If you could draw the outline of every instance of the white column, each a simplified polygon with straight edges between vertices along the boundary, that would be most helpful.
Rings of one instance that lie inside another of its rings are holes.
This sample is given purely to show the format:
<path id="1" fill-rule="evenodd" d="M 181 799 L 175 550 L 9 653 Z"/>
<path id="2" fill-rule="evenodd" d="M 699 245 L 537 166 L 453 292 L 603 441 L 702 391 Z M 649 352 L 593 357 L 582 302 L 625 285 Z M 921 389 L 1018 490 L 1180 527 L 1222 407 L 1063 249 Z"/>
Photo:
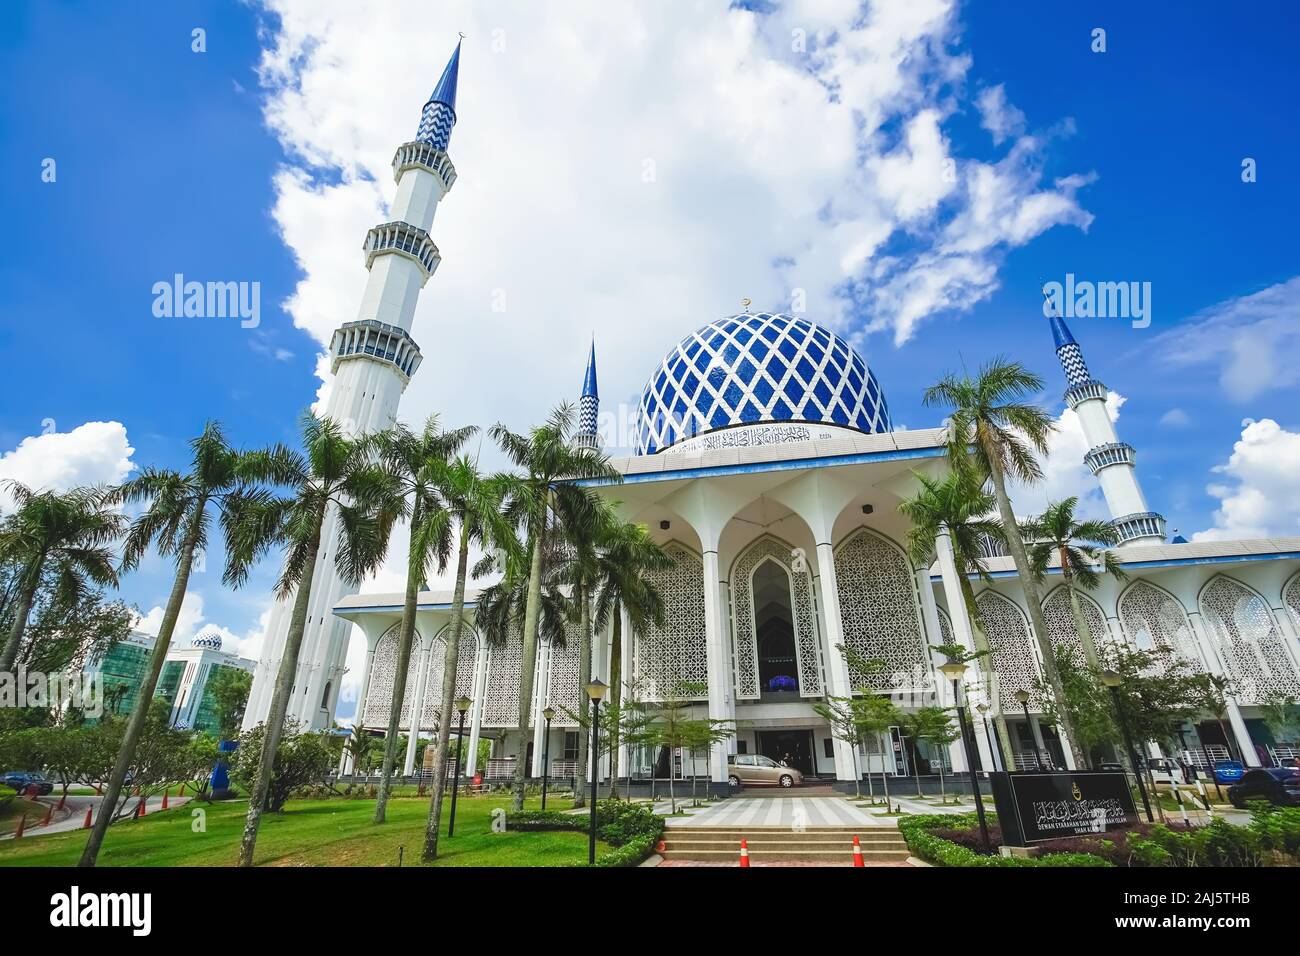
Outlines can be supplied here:
<path id="1" fill-rule="evenodd" d="M 946 603 L 953 631 L 953 638 L 968 652 L 974 652 L 975 648 L 970 620 L 968 616 L 952 546 L 950 534 L 946 526 L 941 524 L 936 540 L 936 549 Z M 967 769 L 964 743 L 959 740 L 950 745 L 954 767 Z M 980 735 L 975 736 L 982 764 L 986 767 L 992 766 L 987 740 Z M 968 692 L 972 676 L 981 675 L 976 662 L 974 675 L 969 667 L 963 681 Z M 972 720 L 977 716 L 973 708 L 966 706 L 967 718 Z M 966 692 L 966 703 L 970 703 L 970 694 Z"/>
<path id="2" fill-rule="evenodd" d="M 533 755 L 528 774 L 534 778 L 540 778 L 543 774 L 543 767 L 545 743 L 545 720 L 542 713 L 549 704 L 550 663 L 551 647 L 549 641 L 542 641 L 537 656 L 537 678 L 535 684 L 536 690 L 533 701 Z"/>
<path id="3" fill-rule="evenodd" d="M 1261 765 L 1247 727 L 1236 699 L 1230 695 L 1226 697 L 1226 711 L 1238 749 L 1241 753 L 1243 761 L 1247 766 L 1256 767 Z M 1201 647 L 1202 653 L 1210 665 L 1212 672 L 1218 676 L 1229 676 L 1220 656 L 1216 644 L 1198 611 L 1188 611 L 1188 617 L 1197 640 Z"/>
<path id="4" fill-rule="evenodd" d="M 704 595 L 706 654 L 708 681 L 708 715 L 711 720 L 728 720 L 729 677 L 724 641 L 721 598 L 719 583 L 719 563 L 716 538 L 709 542 L 702 561 Z M 725 783 L 728 778 L 726 745 L 720 742 L 710 749 L 710 779 L 716 783 Z M 671 753 L 669 767 L 671 775 L 673 765 Z"/>
<path id="5" fill-rule="evenodd" d="M 480 638 L 477 642 L 475 670 L 472 695 L 473 699 L 470 720 L 470 734 L 465 766 L 466 776 L 471 777 L 477 772 L 478 747 L 481 734 L 482 717 L 485 704 L 486 678 L 488 652 L 486 642 Z"/>
<path id="6" fill-rule="evenodd" d="M 433 641 L 425 642 L 421 640 L 417 680 L 413 695 L 408 742 L 404 763 L 404 777 L 413 775 L 420 728 L 422 723 L 422 715 L 429 662 L 431 656 Z"/>
<path id="7" fill-rule="evenodd" d="M 368 646 L 362 673 L 361 685 L 357 701 L 357 707 L 353 717 L 353 724 L 358 726 L 362 725 L 371 676 L 373 671 L 373 663 L 378 639 L 372 639 L 366 634 Z M 340 776 L 349 773 L 351 769 L 352 760 L 349 748 L 345 745 L 342 752 L 338 771 Z"/>
<path id="8" fill-rule="evenodd" d="M 629 695 L 629 689 L 635 681 L 637 675 L 633 673 L 633 665 L 635 657 L 633 648 L 634 638 L 631 632 L 629 613 L 621 603 L 619 607 L 621 636 L 620 661 L 621 687 L 620 692 L 623 706 L 626 707 Z M 621 774 L 626 774 L 630 768 L 631 750 L 621 737 L 618 752 L 618 761 Z M 612 660 L 609 668 L 612 673 Z M 612 640 L 610 653 L 612 654 Z"/>
<path id="9" fill-rule="evenodd" d="M 820 540 L 816 545 L 817 562 L 821 581 L 826 629 L 825 657 L 828 689 L 832 696 L 847 698 L 851 696 L 852 689 L 847 662 L 841 649 L 845 641 L 832 543 Z M 852 745 L 836 738 L 834 744 L 836 780 L 853 780 L 857 775 Z"/>

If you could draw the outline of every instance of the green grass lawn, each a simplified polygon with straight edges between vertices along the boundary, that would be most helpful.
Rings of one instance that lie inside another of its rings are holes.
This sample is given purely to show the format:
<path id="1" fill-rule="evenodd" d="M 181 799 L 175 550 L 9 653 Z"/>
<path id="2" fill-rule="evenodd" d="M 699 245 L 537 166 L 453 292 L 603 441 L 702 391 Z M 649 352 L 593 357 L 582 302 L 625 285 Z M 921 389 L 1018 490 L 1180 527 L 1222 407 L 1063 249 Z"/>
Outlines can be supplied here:
<path id="1" fill-rule="evenodd" d="M 256 864 L 274 866 L 397 866 L 399 847 L 404 847 L 404 865 L 419 865 L 429 801 L 422 799 L 391 799 L 385 825 L 373 825 L 374 800 L 333 799 L 289 801 L 284 813 L 264 816 L 256 852 Z M 144 820 L 118 823 L 110 829 L 98 862 L 102 866 L 227 866 L 235 864 L 246 810 L 243 800 L 206 804 L 206 832 L 192 832 L 191 805 L 149 815 Z M 575 832 L 491 832 L 492 810 L 509 808 L 509 795 L 462 798 L 458 801 L 456 836 L 445 838 L 450 801 L 445 802 L 438 866 L 575 866 L 587 863 L 587 835 Z M 87 837 L 83 830 L 0 843 L 0 866 L 70 866 L 76 864 Z M 527 810 L 540 808 L 540 798 L 526 801 Z M 598 842 L 598 855 L 609 847 Z"/>
<path id="2" fill-rule="evenodd" d="M 14 832 L 20 817 L 26 816 L 25 827 L 29 829 L 36 826 L 43 820 L 48 808 L 46 804 L 15 797 L 0 808 L 0 834 L 6 834 Z"/>

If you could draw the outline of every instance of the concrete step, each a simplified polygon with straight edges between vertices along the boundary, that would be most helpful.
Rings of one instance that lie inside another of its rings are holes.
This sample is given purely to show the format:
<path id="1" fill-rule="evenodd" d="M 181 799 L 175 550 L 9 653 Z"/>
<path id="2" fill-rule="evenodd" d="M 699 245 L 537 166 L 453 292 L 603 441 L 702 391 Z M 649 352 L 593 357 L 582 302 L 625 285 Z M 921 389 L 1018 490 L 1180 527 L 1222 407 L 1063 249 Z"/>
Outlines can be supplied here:
<path id="1" fill-rule="evenodd" d="M 686 833 L 734 834 L 738 836 L 746 836 L 750 834 L 796 832 L 788 825 L 771 826 L 747 825 L 694 826 L 668 823 L 664 832 Z M 847 834 L 850 840 L 854 834 L 864 838 L 869 834 L 898 834 L 897 825 L 891 820 L 888 825 L 878 825 L 806 826 L 797 832 L 821 834 Z"/>
<path id="2" fill-rule="evenodd" d="M 765 862 L 804 862 L 851 863 L 853 858 L 851 850 L 755 849 L 751 847 L 749 853 L 750 860 Z M 688 850 L 665 850 L 660 855 L 667 859 L 690 860 L 704 862 L 739 862 L 739 848 L 723 850 L 692 849 Z M 863 860 L 869 862 L 896 862 L 906 860 L 910 853 L 906 850 L 868 850 L 863 848 Z"/>
<path id="3" fill-rule="evenodd" d="M 751 853 L 775 851 L 780 852 L 788 852 L 802 851 L 852 854 L 852 844 L 846 846 L 843 842 L 793 841 L 769 841 L 749 840 L 747 846 Z M 716 851 L 739 852 L 739 841 L 688 841 L 666 840 L 664 845 L 667 851 L 693 852 L 698 851 Z M 876 852 L 889 853 L 906 852 L 907 848 L 905 844 L 869 844 L 864 842 L 860 844 L 863 853 Z"/>

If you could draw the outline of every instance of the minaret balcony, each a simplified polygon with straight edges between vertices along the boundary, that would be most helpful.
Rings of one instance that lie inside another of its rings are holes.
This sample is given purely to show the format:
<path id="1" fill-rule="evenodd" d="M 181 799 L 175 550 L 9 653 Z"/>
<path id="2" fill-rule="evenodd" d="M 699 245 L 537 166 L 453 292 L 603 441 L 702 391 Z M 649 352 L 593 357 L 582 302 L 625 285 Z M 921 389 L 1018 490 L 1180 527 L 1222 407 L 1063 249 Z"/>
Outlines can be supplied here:
<path id="1" fill-rule="evenodd" d="M 1142 538 L 1154 538 L 1164 542 L 1166 535 L 1166 520 L 1163 516 L 1153 512 L 1128 514 L 1112 519 L 1110 523 L 1117 533 L 1119 545 Z"/>
<path id="2" fill-rule="evenodd" d="M 422 355 L 417 344 L 404 329 L 375 320 L 361 320 L 346 323 L 335 331 L 330 347 L 331 359 L 331 372 L 336 373 L 343 362 L 357 358 L 366 358 L 390 365 L 402 375 L 404 384 L 417 370 L 422 360 Z"/>
<path id="3" fill-rule="evenodd" d="M 456 181 L 456 171 L 447 153 L 425 142 L 412 141 L 398 147 L 392 164 L 395 181 L 399 181 L 404 171 L 416 168 L 423 169 L 433 174 L 441 182 L 444 195 Z"/>
<path id="4" fill-rule="evenodd" d="M 1069 408 L 1073 410 L 1084 401 L 1095 399 L 1104 401 L 1107 395 L 1107 389 L 1103 383 L 1091 379 L 1068 388 L 1064 395 L 1064 399 Z"/>
<path id="5" fill-rule="evenodd" d="M 370 269 L 376 256 L 388 253 L 396 253 L 412 260 L 420 266 L 426 281 L 433 273 L 441 260 L 439 250 L 424 230 L 403 221 L 394 221 L 375 226 L 369 230 L 363 248 L 366 253 L 366 268 Z"/>
<path id="6" fill-rule="evenodd" d="M 1129 444 L 1121 442 L 1114 442 L 1100 445 L 1090 450 L 1084 457 L 1084 461 L 1095 476 L 1104 468 L 1122 464 L 1135 465 L 1136 459 L 1135 449 Z"/>

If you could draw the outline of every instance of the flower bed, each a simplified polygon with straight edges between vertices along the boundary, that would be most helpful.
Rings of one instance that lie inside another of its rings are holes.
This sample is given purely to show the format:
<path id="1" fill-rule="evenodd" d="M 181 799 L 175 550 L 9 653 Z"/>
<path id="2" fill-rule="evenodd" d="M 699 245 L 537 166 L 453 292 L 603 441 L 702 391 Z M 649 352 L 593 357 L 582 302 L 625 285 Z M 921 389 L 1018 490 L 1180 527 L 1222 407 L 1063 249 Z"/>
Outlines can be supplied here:
<path id="1" fill-rule="evenodd" d="M 616 848 L 598 857 L 596 866 L 614 867 L 637 865 L 649 856 L 664 830 L 664 820 L 649 809 L 632 804 L 605 800 L 596 804 L 597 837 Z M 507 815 L 506 829 L 522 831 L 543 831 L 568 830 L 584 832 L 588 831 L 590 819 L 587 814 L 574 814 L 555 811 L 527 811 Z"/>
<path id="2" fill-rule="evenodd" d="M 1088 852 L 1052 852 L 1033 858 L 1007 857 L 979 852 L 970 845 L 965 845 L 967 832 L 978 825 L 976 813 L 946 815 L 921 815 L 901 818 L 898 824 L 912 854 L 937 866 L 968 867 L 1105 867 L 1114 865 L 1106 859 Z M 992 836 L 997 830 L 996 825 L 990 825 L 990 834 L 993 844 L 997 845 L 1000 840 Z M 961 836 L 961 843 L 952 837 Z M 975 840 L 980 839 L 975 829 Z"/>

